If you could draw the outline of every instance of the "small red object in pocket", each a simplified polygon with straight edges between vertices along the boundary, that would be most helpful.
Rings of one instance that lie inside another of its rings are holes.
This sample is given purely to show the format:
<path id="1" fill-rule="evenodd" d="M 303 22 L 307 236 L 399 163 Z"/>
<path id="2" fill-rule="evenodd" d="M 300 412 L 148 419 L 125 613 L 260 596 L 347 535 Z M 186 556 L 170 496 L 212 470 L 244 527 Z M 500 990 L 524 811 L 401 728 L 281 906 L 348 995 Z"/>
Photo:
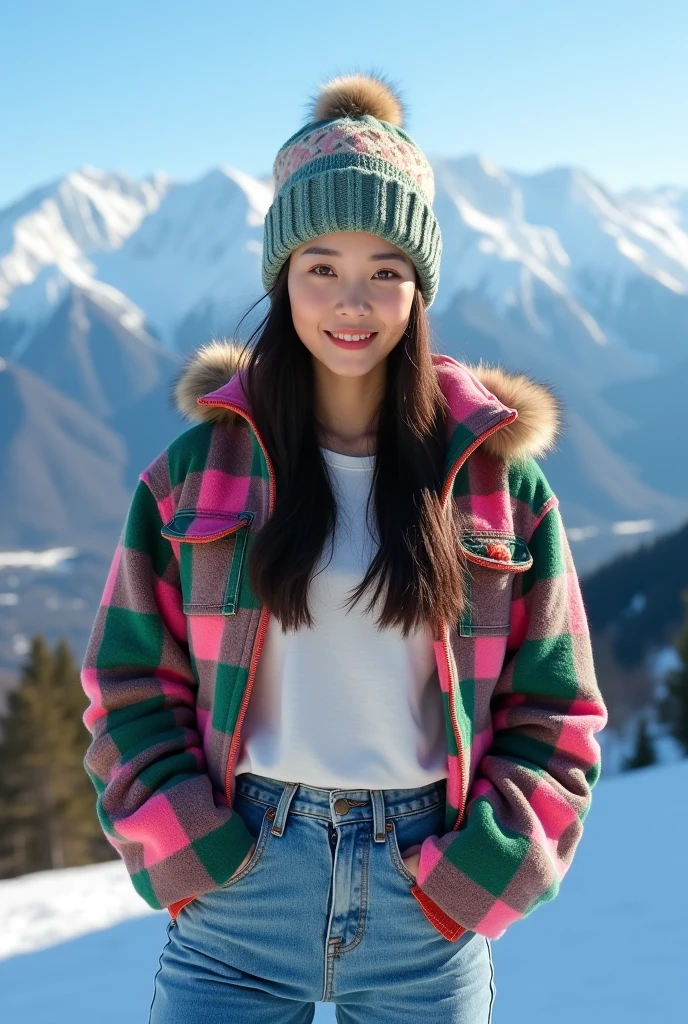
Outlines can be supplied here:
<path id="1" fill-rule="evenodd" d="M 489 558 L 496 560 L 507 561 L 511 561 L 511 553 L 508 547 L 505 543 L 497 541 L 491 541 L 486 544 L 486 551 Z"/>

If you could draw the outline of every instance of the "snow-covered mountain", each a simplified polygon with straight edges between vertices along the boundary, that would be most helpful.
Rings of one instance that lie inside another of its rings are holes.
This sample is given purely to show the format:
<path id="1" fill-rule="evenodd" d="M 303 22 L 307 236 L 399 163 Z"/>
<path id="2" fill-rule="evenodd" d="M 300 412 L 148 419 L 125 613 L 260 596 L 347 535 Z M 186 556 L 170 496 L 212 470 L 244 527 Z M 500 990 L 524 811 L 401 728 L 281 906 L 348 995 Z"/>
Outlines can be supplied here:
<path id="1" fill-rule="evenodd" d="M 688 192 L 660 193 L 659 198 L 616 195 L 579 168 L 558 168 L 532 175 L 510 173 L 482 158 L 468 157 L 459 160 L 434 162 L 438 189 L 435 207 L 442 227 L 444 247 L 440 288 L 433 315 L 444 315 L 464 292 L 481 299 L 500 320 L 518 326 L 530 339 L 531 354 L 561 373 L 567 369 L 591 377 L 594 389 L 619 380 L 643 376 L 647 368 L 681 360 L 687 353 L 685 326 L 688 322 L 688 220 L 685 214 Z M 638 288 L 646 305 L 653 304 L 653 317 L 662 316 L 664 323 L 647 332 L 647 323 L 638 323 Z"/>
<path id="2" fill-rule="evenodd" d="M 48 318 L 70 285 L 96 289 L 120 302 L 130 319 L 137 314 L 123 296 L 115 298 L 99 279 L 91 258 L 94 254 L 119 248 L 158 207 L 169 187 L 169 177 L 160 171 L 139 181 L 120 172 L 107 173 L 90 166 L 85 166 L 67 176 L 32 191 L 0 211 L 0 351 L 4 338 L 6 353 L 11 342 L 15 358 L 30 339 L 32 331 Z"/>
<path id="3" fill-rule="evenodd" d="M 462 292 L 478 294 L 505 320 L 518 315 L 544 343 L 561 347 L 567 339 L 550 336 L 547 312 L 538 308 L 540 298 L 567 311 L 573 329 L 598 347 L 628 349 L 643 362 L 680 358 L 674 338 L 644 337 L 629 345 L 623 317 L 633 290 L 642 284 L 656 296 L 688 298 L 688 190 L 667 187 L 616 194 L 578 167 L 562 167 L 531 175 L 509 172 L 484 157 L 470 155 L 457 160 L 433 160 L 437 192 L 434 206 L 444 234 L 440 287 L 432 314 L 441 316 Z M 228 166 L 213 169 L 196 181 L 177 184 L 161 171 L 138 182 L 121 173 L 106 173 L 87 166 L 48 186 L 34 191 L 0 212 L 0 308 L 2 319 L 30 332 L 71 282 L 85 289 L 88 276 L 123 293 L 143 314 L 157 336 L 173 350 L 186 321 L 214 305 L 221 311 L 261 292 L 260 263 L 263 218 L 273 196 L 272 184 Z M 629 373 L 636 364 L 629 353 Z M 624 356 L 617 352 L 620 370 Z"/>
<path id="4" fill-rule="evenodd" d="M 435 209 L 443 231 L 443 252 L 439 292 L 431 313 L 437 348 L 461 359 L 495 361 L 552 383 L 565 404 L 567 431 L 558 451 L 546 467 L 558 492 L 582 568 L 636 542 L 636 533 L 669 530 L 688 516 L 681 396 L 688 387 L 688 190 L 671 185 L 616 193 L 579 167 L 557 167 L 531 176 L 510 171 L 479 155 L 433 160 L 437 188 Z M 221 166 L 188 183 L 176 182 L 160 171 L 141 180 L 87 166 L 25 196 L 0 212 L 0 357 L 29 368 L 116 432 L 128 434 L 128 481 L 140 470 L 141 447 L 129 443 L 149 431 L 151 449 L 170 432 L 154 414 L 182 356 L 212 337 L 233 334 L 242 311 L 262 295 L 260 268 L 264 216 L 274 193 L 270 177 L 254 178 L 231 166 Z M 137 402 L 139 415 L 124 414 Z M 167 402 L 165 418 L 175 428 Z"/>
<path id="5" fill-rule="evenodd" d="M 598 782 L 579 850 L 555 900 L 512 926 L 502 938 L 491 943 L 496 976 L 493 1024 L 644 1024 L 648 1021 L 678 1022 L 688 1017 L 688 989 L 685 984 L 685 922 L 688 915 L 688 890 L 680 882 L 684 874 L 688 827 L 682 809 L 688 784 L 688 759 L 638 770 Z M 3 911 L 0 933 L 0 1018 L 31 1024 L 92 1024 L 95 1015 L 101 1024 L 146 1021 L 154 990 L 154 978 L 166 939 L 167 911 L 152 911 L 135 892 L 121 860 L 84 867 L 34 873 L 0 882 L 0 901 Z M 314 1023 L 335 1022 L 334 1004 L 315 1003 Z"/>
<path id="6" fill-rule="evenodd" d="M 615 340 L 613 329 L 595 320 L 595 315 L 624 304 L 629 286 L 640 276 L 655 281 L 677 294 L 688 294 L 688 239 L 685 210 L 686 194 L 662 192 L 656 199 L 650 194 L 616 195 L 581 169 L 562 167 L 531 175 L 508 172 L 477 156 L 450 161 L 436 161 L 434 167 L 439 192 L 435 204 L 443 232 L 446 259 L 442 269 L 442 297 L 438 297 L 438 313 L 458 290 L 480 291 L 500 313 L 519 307 L 537 332 L 543 326 L 532 304 L 532 287 L 536 282 L 561 300 L 599 346 Z"/>
<path id="7" fill-rule="evenodd" d="M 247 303 L 261 294 L 260 267 L 264 218 L 272 200 L 273 189 L 233 168 L 227 167 L 211 171 L 197 182 L 172 187 L 159 207 L 119 249 L 100 253 L 94 260 L 98 277 L 122 291 L 145 311 L 148 319 L 164 342 L 175 351 L 183 351 L 217 329 L 223 330 L 241 303 Z"/>
<path id="8" fill-rule="evenodd" d="M 4 338 L 5 354 L 17 359 L 31 343 L 32 336 L 50 316 L 72 285 L 119 309 L 122 325 L 134 329 L 144 327 L 173 351 L 194 343 L 213 321 L 213 308 L 225 327 L 228 309 L 259 291 L 263 220 L 272 198 L 273 187 L 232 168 L 215 169 L 191 184 L 175 184 L 162 172 L 138 182 L 122 174 L 107 174 L 86 166 L 60 182 L 34 192 L 0 212 L 0 347 Z"/>

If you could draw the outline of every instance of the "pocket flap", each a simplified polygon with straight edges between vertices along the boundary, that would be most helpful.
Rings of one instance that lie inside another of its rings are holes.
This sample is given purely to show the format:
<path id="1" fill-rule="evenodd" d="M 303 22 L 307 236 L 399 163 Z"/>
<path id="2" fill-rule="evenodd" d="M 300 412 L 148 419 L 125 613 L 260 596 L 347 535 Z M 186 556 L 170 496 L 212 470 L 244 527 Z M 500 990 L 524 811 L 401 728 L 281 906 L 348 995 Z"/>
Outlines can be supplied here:
<path id="1" fill-rule="evenodd" d="M 161 528 L 161 534 L 168 539 L 196 543 L 209 542 L 227 536 L 249 525 L 254 517 L 254 512 L 246 510 L 237 513 L 208 509 L 191 508 L 177 510 L 171 520 Z"/>
<path id="2" fill-rule="evenodd" d="M 527 545 L 521 538 L 513 534 L 489 531 L 481 532 L 463 531 L 461 537 L 461 546 L 468 561 L 490 568 L 511 572 L 524 572 L 532 566 L 533 558 Z"/>

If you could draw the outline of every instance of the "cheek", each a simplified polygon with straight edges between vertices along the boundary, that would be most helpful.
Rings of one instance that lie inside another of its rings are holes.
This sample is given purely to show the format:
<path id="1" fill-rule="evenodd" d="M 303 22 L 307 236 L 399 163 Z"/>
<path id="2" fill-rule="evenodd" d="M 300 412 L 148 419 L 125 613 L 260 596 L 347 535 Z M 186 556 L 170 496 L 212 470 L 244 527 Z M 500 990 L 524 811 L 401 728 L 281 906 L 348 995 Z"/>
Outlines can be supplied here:
<path id="1" fill-rule="evenodd" d="M 309 288 L 307 282 L 303 282 L 297 279 L 289 283 L 289 291 L 292 316 L 295 326 L 302 325 L 317 325 L 322 317 L 322 299 L 315 289 Z"/>
<path id="2" fill-rule="evenodd" d="M 411 311 L 415 289 L 415 285 L 409 282 L 409 287 L 405 286 L 392 290 L 387 294 L 383 296 L 379 304 L 382 317 L 391 328 L 405 325 L 408 321 Z"/>

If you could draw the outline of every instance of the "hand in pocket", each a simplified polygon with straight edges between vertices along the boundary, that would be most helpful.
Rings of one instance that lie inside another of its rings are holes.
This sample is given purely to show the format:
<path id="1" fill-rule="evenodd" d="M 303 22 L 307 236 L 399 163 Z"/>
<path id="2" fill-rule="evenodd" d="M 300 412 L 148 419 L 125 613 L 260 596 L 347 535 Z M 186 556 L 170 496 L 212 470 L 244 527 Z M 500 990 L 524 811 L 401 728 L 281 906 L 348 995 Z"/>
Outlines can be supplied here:
<path id="1" fill-rule="evenodd" d="M 249 862 L 254 852 L 256 847 L 256 843 L 254 842 L 245 857 L 242 862 L 233 874 L 230 876 L 230 880 L 241 872 L 246 866 Z"/>
<path id="2" fill-rule="evenodd" d="M 420 855 L 419 856 L 420 844 L 416 844 L 401 854 L 403 863 L 408 871 L 415 877 L 417 877 Z"/>

